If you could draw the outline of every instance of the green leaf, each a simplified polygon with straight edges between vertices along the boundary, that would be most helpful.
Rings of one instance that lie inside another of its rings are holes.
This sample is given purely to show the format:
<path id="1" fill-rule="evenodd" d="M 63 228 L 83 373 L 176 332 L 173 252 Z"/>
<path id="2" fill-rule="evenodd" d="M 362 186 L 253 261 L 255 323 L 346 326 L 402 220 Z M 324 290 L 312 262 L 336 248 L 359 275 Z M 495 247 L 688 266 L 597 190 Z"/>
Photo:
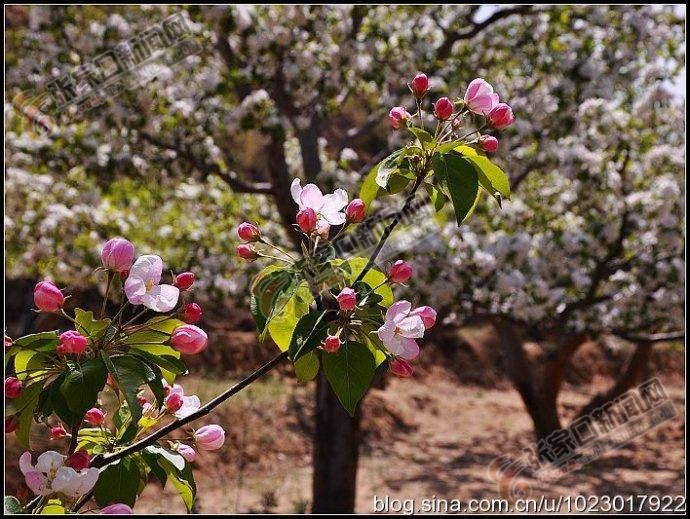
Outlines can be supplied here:
<path id="1" fill-rule="evenodd" d="M 64 422 L 68 424 L 74 424 L 84 415 L 82 414 L 73 412 L 69 407 L 66 399 L 61 390 L 61 387 L 65 379 L 67 374 L 63 373 L 48 385 L 40 395 L 38 405 L 39 412 L 43 417 L 47 417 L 54 413 Z"/>
<path id="2" fill-rule="evenodd" d="M 79 330 L 83 335 L 94 338 L 101 337 L 103 333 L 107 330 L 112 320 L 108 319 L 96 320 L 92 311 L 87 311 L 77 308 L 75 311 L 75 321 Z"/>
<path id="3" fill-rule="evenodd" d="M 22 350 L 17 353 L 14 358 L 14 362 L 15 372 L 18 379 L 23 381 L 29 377 L 34 378 L 38 378 L 45 374 L 48 368 L 52 363 L 52 356 L 46 352 L 30 350 Z"/>
<path id="4" fill-rule="evenodd" d="M 178 319 L 168 316 L 156 316 L 147 321 L 144 326 L 148 329 L 164 333 L 170 335 L 179 327 L 185 324 L 184 322 Z"/>
<path id="5" fill-rule="evenodd" d="M 22 514 L 26 512 L 17 498 L 13 496 L 4 496 L 4 509 L 6 514 Z"/>
<path id="6" fill-rule="evenodd" d="M 399 161 L 402 150 L 396 150 L 375 167 L 376 171 L 375 180 L 376 185 L 384 189 L 388 188 L 389 179 L 392 174 L 399 169 Z"/>
<path id="7" fill-rule="evenodd" d="M 314 311 L 307 314 L 300 318 L 294 330 L 288 350 L 289 354 L 289 358 L 295 362 L 302 356 L 313 350 L 321 344 L 327 335 L 328 327 L 328 322 L 324 319 L 328 311 Z"/>
<path id="8" fill-rule="evenodd" d="M 196 495 L 196 486 L 190 465 L 186 462 L 184 470 L 180 471 L 168 460 L 164 458 L 159 458 L 158 463 L 165 471 L 169 480 L 175 487 L 183 501 L 189 513 L 191 511 Z"/>
<path id="9" fill-rule="evenodd" d="M 163 468 L 159 465 L 158 460 L 158 455 L 153 453 L 147 452 L 145 448 L 141 453 L 142 458 L 151 471 L 156 477 L 164 489 L 167 481 L 167 474 Z"/>
<path id="10" fill-rule="evenodd" d="M 374 355 L 366 346 L 357 342 L 348 341 L 335 353 L 324 353 L 322 360 L 326 376 L 330 384 L 341 403 L 351 416 L 354 416 L 357 404 L 367 391 L 372 381 L 376 366 Z"/>
<path id="11" fill-rule="evenodd" d="M 141 477 L 140 469 L 136 460 L 131 457 L 126 457 L 107 466 L 101 470 L 98 480 L 94 488 L 94 496 L 99 507 L 104 507 L 114 502 L 118 502 L 133 506 L 136 500 L 138 490 Z"/>
<path id="12" fill-rule="evenodd" d="M 422 144 L 428 144 L 433 143 L 434 140 L 432 135 L 424 129 L 412 126 L 408 128 Z"/>
<path id="13" fill-rule="evenodd" d="M 294 330 L 300 318 L 308 313 L 313 297 L 306 282 L 302 282 L 281 312 L 273 317 L 267 328 L 271 337 L 282 352 L 288 350 Z"/>
<path id="14" fill-rule="evenodd" d="M 373 266 L 361 280 L 371 287 L 378 286 L 374 293 L 380 295 L 382 299 L 380 304 L 385 307 L 390 306 L 394 301 L 393 292 L 388 284 L 381 284 L 386 280 L 386 275 L 377 268 Z M 351 286 L 368 263 L 368 258 L 350 258 L 346 260 L 333 260 L 331 263 L 334 267 L 345 268 L 348 273 L 345 281 L 348 286 Z"/>
<path id="15" fill-rule="evenodd" d="M 54 350 L 59 342 L 59 331 L 51 331 L 49 332 L 43 332 L 24 336 L 14 341 L 14 346 L 18 346 L 22 348 L 44 351 Z"/>
<path id="16" fill-rule="evenodd" d="M 262 341 L 267 331 L 266 327 L 274 316 L 281 312 L 299 286 L 297 276 L 293 271 L 275 266 L 269 266 L 257 275 L 250 288 L 251 293 L 250 308 L 256 322 L 260 337 Z"/>
<path id="17" fill-rule="evenodd" d="M 163 458 L 167 460 L 172 464 L 174 468 L 181 472 L 184 471 L 186 463 L 185 458 L 180 454 L 156 444 L 145 448 L 144 451 L 153 455 L 158 459 Z"/>
<path id="18" fill-rule="evenodd" d="M 186 374 L 188 371 L 187 367 L 184 362 L 171 355 L 156 355 L 144 350 L 139 349 L 131 353 L 142 358 L 148 362 L 177 375 Z"/>
<path id="19" fill-rule="evenodd" d="M 299 381 L 305 382 L 314 379 L 318 373 L 320 363 L 317 355 L 315 351 L 310 351 L 310 352 L 302 356 L 294 364 L 295 372 Z"/>
<path id="20" fill-rule="evenodd" d="M 128 336 L 123 342 L 128 345 L 141 344 L 162 344 L 169 340 L 170 334 L 154 330 L 144 330 L 135 332 Z"/>
<path id="21" fill-rule="evenodd" d="M 19 397 L 12 401 L 13 407 L 19 411 L 18 420 L 18 427 L 16 433 L 16 438 L 23 447 L 29 448 L 30 429 L 33 422 L 34 416 L 39 400 L 40 395 L 43 389 L 44 381 L 38 381 L 24 387 Z"/>
<path id="22" fill-rule="evenodd" d="M 454 154 L 448 154 L 444 155 L 434 154 L 433 160 L 434 170 L 440 183 L 445 186 L 453 203 L 458 225 L 462 224 L 471 214 L 476 206 L 479 196 L 479 184 L 477 171 L 467 159 Z"/>
<path id="23" fill-rule="evenodd" d="M 132 416 L 132 423 L 137 424 L 142 415 L 142 409 L 138 401 L 137 394 L 141 385 L 147 384 L 155 378 L 155 374 L 146 363 L 132 355 L 125 355 L 109 358 L 105 352 L 101 351 L 101 355 L 108 370 L 118 384 L 124 395 L 130 409 Z"/>
<path id="24" fill-rule="evenodd" d="M 104 453 L 109 443 L 109 437 L 101 428 L 84 428 L 79 430 L 78 437 L 77 450 L 86 450 L 91 454 Z"/>
<path id="25" fill-rule="evenodd" d="M 130 347 L 130 352 L 134 353 L 145 352 L 152 355 L 161 356 L 172 357 L 176 359 L 180 359 L 180 352 L 174 349 L 172 346 L 164 344 L 132 344 Z M 161 371 L 163 376 L 168 383 L 172 385 L 176 377 L 175 373 L 161 366 Z"/>
<path id="26" fill-rule="evenodd" d="M 510 198 L 510 183 L 508 177 L 502 169 L 497 166 L 486 157 L 476 156 L 468 156 L 464 159 L 468 161 L 477 169 L 479 183 L 485 190 L 501 204 L 501 197 L 506 199 Z"/>
<path id="27" fill-rule="evenodd" d="M 60 391 L 64 397 L 68 407 L 71 411 L 78 414 L 82 414 L 94 406 L 97 400 L 98 393 L 102 390 L 106 382 L 107 372 L 105 365 L 100 359 L 94 358 L 81 363 L 67 363 L 70 369 L 60 387 Z"/>
<path id="28" fill-rule="evenodd" d="M 441 191 L 434 186 L 430 184 L 425 184 L 426 189 L 434 206 L 434 208 L 437 213 L 441 211 L 448 199 Z"/>

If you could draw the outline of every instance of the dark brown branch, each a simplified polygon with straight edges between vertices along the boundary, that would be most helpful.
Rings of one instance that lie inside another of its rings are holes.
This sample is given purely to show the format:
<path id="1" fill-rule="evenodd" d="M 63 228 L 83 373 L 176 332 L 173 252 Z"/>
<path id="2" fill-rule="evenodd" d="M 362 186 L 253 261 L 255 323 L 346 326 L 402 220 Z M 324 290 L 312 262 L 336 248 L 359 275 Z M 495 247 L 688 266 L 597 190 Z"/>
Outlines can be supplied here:
<path id="1" fill-rule="evenodd" d="M 652 343 L 678 341 L 684 340 L 685 336 L 684 331 L 668 332 L 645 335 L 636 335 L 632 333 L 621 330 L 613 330 L 613 334 L 620 338 L 630 342 L 641 343 Z"/>
<path id="2" fill-rule="evenodd" d="M 222 170 L 217 164 L 209 164 L 204 161 L 179 144 L 174 144 L 166 142 L 146 132 L 140 132 L 140 134 L 145 141 L 162 148 L 174 151 L 181 157 L 188 161 L 192 166 L 205 176 L 212 174 L 217 175 L 237 193 L 268 194 L 273 194 L 273 189 L 270 183 L 263 182 L 250 184 L 241 180 L 233 173 Z"/>

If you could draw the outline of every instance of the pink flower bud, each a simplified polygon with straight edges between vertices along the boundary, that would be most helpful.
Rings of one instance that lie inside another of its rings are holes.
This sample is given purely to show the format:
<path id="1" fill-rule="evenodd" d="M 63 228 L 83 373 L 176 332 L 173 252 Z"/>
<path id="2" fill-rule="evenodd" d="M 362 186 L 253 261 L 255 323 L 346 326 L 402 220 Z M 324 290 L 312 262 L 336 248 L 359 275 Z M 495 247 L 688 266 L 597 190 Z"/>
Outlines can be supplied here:
<path id="1" fill-rule="evenodd" d="M 91 458 L 87 451 L 83 450 L 79 450 L 74 453 L 66 459 L 65 464 L 78 472 L 89 467 Z"/>
<path id="2" fill-rule="evenodd" d="M 167 411 L 172 414 L 178 411 L 183 405 L 183 398 L 181 394 L 177 393 L 171 393 L 164 399 L 164 404 Z"/>
<path id="3" fill-rule="evenodd" d="M 492 126 L 497 129 L 503 129 L 511 125 L 514 121 L 514 115 L 511 107 L 505 103 L 499 103 L 496 107 L 491 110 L 487 117 Z"/>
<path id="4" fill-rule="evenodd" d="M 345 311 L 349 311 L 353 310 L 356 306 L 357 302 L 356 292 L 351 288 L 346 288 L 342 289 L 340 293 L 336 297 L 340 310 Z"/>
<path id="5" fill-rule="evenodd" d="M 97 408 L 91 408 L 86 412 L 84 416 L 84 420 L 89 424 L 95 426 L 99 426 L 103 424 L 105 420 L 105 413 L 101 410 Z"/>
<path id="6" fill-rule="evenodd" d="M 428 91 L 429 87 L 429 81 L 426 75 L 421 72 L 414 77 L 409 86 L 415 97 L 420 98 Z"/>
<path id="7" fill-rule="evenodd" d="M 201 329 L 196 326 L 189 324 L 187 324 L 176 328 L 171 336 L 170 342 L 173 347 L 184 354 L 190 355 L 199 353 L 206 348 L 208 340 L 207 334 Z"/>
<path id="8" fill-rule="evenodd" d="M 143 407 L 145 405 L 149 403 L 146 397 L 144 396 L 138 396 L 137 399 L 139 405 Z M 169 392 L 169 388 L 164 388 L 164 392 L 165 394 L 165 389 L 168 389 Z"/>
<path id="9" fill-rule="evenodd" d="M 60 355 L 71 354 L 82 354 L 86 348 L 88 343 L 87 338 L 75 331 L 71 330 L 62 333 L 59 337 L 59 344 L 57 350 Z"/>
<path id="10" fill-rule="evenodd" d="M 413 269 L 410 264 L 403 260 L 397 260 L 392 266 L 388 273 L 388 277 L 391 282 L 396 283 L 404 283 L 409 280 L 413 273 Z"/>
<path id="11" fill-rule="evenodd" d="M 180 291 L 184 291 L 190 288 L 193 284 L 195 280 L 195 275 L 191 272 L 184 272 L 175 276 L 175 283 L 177 287 L 178 287 Z"/>
<path id="12" fill-rule="evenodd" d="M 257 259 L 258 255 L 257 251 L 249 244 L 239 244 L 236 249 L 237 254 L 244 260 L 248 262 L 251 262 Z"/>
<path id="13" fill-rule="evenodd" d="M 358 198 L 351 201 L 347 206 L 345 212 L 347 221 L 351 223 L 358 223 L 362 221 L 366 215 L 366 204 L 360 199 Z"/>
<path id="14" fill-rule="evenodd" d="M 329 353 L 333 353 L 337 352 L 340 348 L 342 344 L 341 339 L 337 336 L 332 336 L 328 335 L 324 341 L 323 345 L 323 349 Z"/>
<path id="15" fill-rule="evenodd" d="M 19 426 L 19 420 L 17 415 L 12 415 L 5 418 L 5 434 L 9 434 L 17 430 Z"/>
<path id="16" fill-rule="evenodd" d="M 497 151 L 499 145 L 499 141 L 494 137 L 490 135 L 481 135 L 478 140 L 480 146 L 484 151 L 492 153 Z"/>
<path id="17" fill-rule="evenodd" d="M 224 444 L 225 438 L 225 431 L 218 425 L 206 425 L 194 432 L 194 439 L 198 449 L 201 450 L 217 450 Z"/>
<path id="18" fill-rule="evenodd" d="M 9 377 L 5 379 L 5 397 L 12 399 L 19 397 L 22 391 L 22 382 L 14 377 Z"/>
<path id="19" fill-rule="evenodd" d="M 196 458 L 196 451 L 191 446 L 180 443 L 177 448 L 177 452 L 184 457 L 186 461 L 190 463 L 194 462 Z"/>
<path id="20" fill-rule="evenodd" d="M 101 252 L 101 258 L 102 264 L 105 269 L 117 272 L 124 272 L 129 270 L 133 263 L 135 250 L 133 244 L 126 239 L 118 237 L 110 240 L 105 243 Z"/>
<path id="21" fill-rule="evenodd" d="M 413 369 L 411 365 L 405 361 L 397 358 L 390 362 L 389 367 L 390 371 L 395 375 L 401 378 L 409 378 L 413 373 Z"/>
<path id="22" fill-rule="evenodd" d="M 391 125 L 394 129 L 399 129 L 407 123 L 405 122 L 411 119 L 411 114 L 403 107 L 395 107 L 390 110 L 389 115 L 389 121 Z"/>
<path id="23" fill-rule="evenodd" d="M 128 514 L 134 514 L 134 513 L 131 507 L 123 503 L 114 503 L 100 509 L 100 514 L 117 514 L 121 515 Z"/>
<path id="24" fill-rule="evenodd" d="M 425 329 L 429 329 L 434 326 L 437 316 L 437 312 L 432 307 L 428 306 L 421 306 L 410 312 L 410 316 L 420 316 L 424 324 Z"/>
<path id="25" fill-rule="evenodd" d="M 481 115 L 486 115 L 499 103 L 499 94 L 495 94 L 491 85 L 481 78 L 475 78 L 469 85 L 464 98 L 465 106 L 472 112 Z"/>
<path id="26" fill-rule="evenodd" d="M 441 120 L 446 120 L 450 118 L 453 113 L 454 105 L 452 101 L 447 97 L 441 97 L 434 105 L 434 113 L 437 118 Z"/>
<path id="27" fill-rule="evenodd" d="M 197 323 L 201 318 L 203 314 L 202 309 L 199 304 L 195 303 L 189 303 L 182 308 L 181 313 L 182 320 L 189 324 Z"/>
<path id="28" fill-rule="evenodd" d="M 50 439 L 53 440 L 57 440 L 63 438 L 67 435 L 67 433 L 65 429 L 62 425 L 57 425 L 59 426 L 52 427 L 50 430 Z"/>
<path id="29" fill-rule="evenodd" d="M 34 289 L 34 303 L 39 310 L 46 312 L 58 312 L 63 306 L 65 299 L 64 294 L 52 283 L 45 281 L 37 283 Z"/>
<path id="30" fill-rule="evenodd" d="M 299 211 L 296 216 L 296 220 L 297 224 L 301 231 L 307 234 L 311 234 L 315 229 L 317 225 L 317 215 L 314 209 L 307 207 Z"/>
<path id="31" fill-rule="evenodd" d="M 243 222 L 238 226 L 237 233 L 240 238 L 241 239 L 246 242 L 254 242 L 259 240 L 261 236 L 259 228 L 255 225 L 247 222 Z"/>

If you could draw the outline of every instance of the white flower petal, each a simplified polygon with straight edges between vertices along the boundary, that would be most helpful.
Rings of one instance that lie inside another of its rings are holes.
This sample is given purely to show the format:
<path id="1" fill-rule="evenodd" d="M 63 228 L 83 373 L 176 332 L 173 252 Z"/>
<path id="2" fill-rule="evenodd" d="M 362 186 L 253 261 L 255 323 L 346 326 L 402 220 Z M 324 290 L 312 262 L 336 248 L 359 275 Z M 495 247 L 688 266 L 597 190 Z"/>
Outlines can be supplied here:
<path id="1" fill-rule="evenodd" d="M 146 294 L 140 299 L 143 305 L 157 312 L 167 312 L 173 309 L 176 305 L 178 301 L 180 292 L 178 288 L 171 285 L 166 285 L 164 284 L 155 286 Z"/>
<path id="2" fill-rule="evenodd" d="M 46 451 L 38 457 L 36 465 L 36 470 L 47 475 L 57 472 L 58 469 L 63 466 L 66 456 L 60 454 L 54 451 Z"/>
<path id="3" fill-rule="evenodd" d="M 292 183 L 290 189 L 293 200 L 302 208 L 301 204 L 300 197 L 302 191 L 301 182 L 299 178 L 295 178 Z"/>
<path id="4" fill-rule="evenodd" d="M 194 395 L 183 397 L 183 404 L 181 408 L 175 413 L 174 413 L 177 418 L 180 419 L 184 418 L 197 411 L 201 407 L 201 403 L 199 397 Z"/>
<path id="5" fill-rule="evenodd" d="M 312 208 L 316 213 L 320 212 L 324 204 L 324 197 L 320 189 L 314 184 L 307 184 L 302 190 L 300 197 L 300 202 L 304 208 Z"/>
<path id="6" fill-rule="evenodd" d="M 397 322 L 401 320 L 406 317 L 409 313 L 411 309 L 411 303 L 405 300 L 401 300 L 394 303 L 389 307 L 387 311 L 385 317 L 386 322 L 390 320 Z"/>
<path id="7" fill-rule="evenodd" d="M 156 255 L 144 255 L 139 257 L 131 267 L 129 276 L 135 279 L 137 278 L 142 280 L 145 282 L 153 282 L 153 284 L 158 284 L 161 278 L 163 265 L 162 259 Z"/>
<path id="8" fill-rule="evenodd" d="M 408 316 L 399 321 L 397 325 L 400 335 L 409 338 L 420 338 L 424 336 L 425 327 L 422 319 L 418 316 Z"/>
<path id="9" fill-rule="evenodd" d="M 333 194 L 329 194 L 324 196 L 324 201 L 321 213 L 332 213 L 337 212 L 343 210 L 347 206 L 348 200 L 348 196 L 346 191 L 342 189 L 336 189 Z"/>
<path id="10" fill-rule="evenodd" d="M 142 303 L 142 298 L 146 293 L 146 285 L 144 280 L 139 278 L 134 278 L 130 275 L 125 282 L 124 286 L 124 290 L 127 297 L 130 303 L 134 305 L 138 305 Z"/>

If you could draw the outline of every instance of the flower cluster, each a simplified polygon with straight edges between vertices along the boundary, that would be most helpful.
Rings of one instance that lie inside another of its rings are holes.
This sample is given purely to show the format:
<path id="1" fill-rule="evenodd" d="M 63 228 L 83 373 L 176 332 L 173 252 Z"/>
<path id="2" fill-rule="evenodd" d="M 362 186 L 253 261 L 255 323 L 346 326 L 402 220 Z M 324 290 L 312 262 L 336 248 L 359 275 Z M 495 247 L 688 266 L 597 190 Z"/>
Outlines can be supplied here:
<path id="1" fill-rule="evenodd" d="M 20 459 L 20 467 L 27 485 L 35 494 L 49 498 L 52 506 L 78 506 L 79 499 L 92 492 L 103 513 L 130 513 L 139 491 L 122 495 L 123 503 L 112 503 L 113 492 L 109 487 L 121 478 L 119 468 L 91 466 L 94 455 L 107 453 L 116 454 L 169 417 L 174 421 L 190 417 L 201 410 L 201 402 L 196 395 L 186 395 L 181 385 L 173 381 L 188 371 L 180 356 L 197 354 L 207 347 L 208 335 L 194 324 L 202 318 L 200 304 L 187 299 L 196 279 L 192 272 L 172 274 L 169 283 L 164 283 L 163 260 L 154 254 L 135 257 L 134 244 L 123 238 L 113 238 L 101 248 L 101 264 L 108 280 L 100 317 L 76 307 L 72 316 L 67 310 L 69 298 L 59 287 L 47 280 L 37 283 L 34 289 L 34 303 L 38 311 L 56 314 L 70 323 L 73 329 L 35 334 L 13 339 L 5 336 L 5 348 L 12 375 L 5 378 L 5 395 L 11 409 L 5 418 L 5 433 L 16 433 L 19 442 L 28 447 L 29 426 L 34 418 L 50 425 L 49 438 L 54 441 L 70 440 L 66 455 L 52 450 L 40 454 L 35 465 L 31 464 L 32 452 L 25 452 Z M 169 440 L 166 447 L 158 444 L 147 462 L 156 468 L 141 469 L 139 454 L 124 457 L 119 463 L 132 469 L 128 476 L 146 481 L 149 471 L 162 470 L 175 477 L 190 479 L 188 463 L 195 461 L 197 450 L 217 450 L 225 443 L 225 433 L 219 425 L 208 425 L 189 432 L 186 438 Z M 101 399 L 104 390 L 116 392 L 118 399 Z M 112 316 L 105 316 L 108 303 L 118 308 Z M 115 400 L 119 406 L 107 411 L 103 403 Z M 164 460 L 176 460 L 172 469 Z"/>

